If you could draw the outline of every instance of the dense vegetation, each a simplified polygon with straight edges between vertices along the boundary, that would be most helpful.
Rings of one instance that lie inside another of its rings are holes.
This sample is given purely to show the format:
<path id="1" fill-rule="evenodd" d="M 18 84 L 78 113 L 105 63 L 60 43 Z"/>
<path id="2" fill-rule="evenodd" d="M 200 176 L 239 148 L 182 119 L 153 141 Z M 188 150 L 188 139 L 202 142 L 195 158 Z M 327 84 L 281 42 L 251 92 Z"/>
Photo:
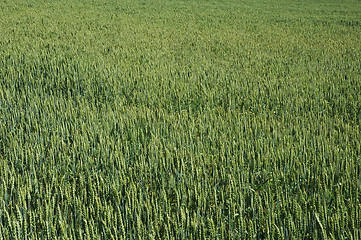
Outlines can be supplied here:
<path id="1" fill-rule="evenodd" d="M 233 0 L 148 0 L 98 0 L 1 0 L 0 5 L 0 239 L 246 239 L 315 239 L 361 239 L 361 1 Z"/>

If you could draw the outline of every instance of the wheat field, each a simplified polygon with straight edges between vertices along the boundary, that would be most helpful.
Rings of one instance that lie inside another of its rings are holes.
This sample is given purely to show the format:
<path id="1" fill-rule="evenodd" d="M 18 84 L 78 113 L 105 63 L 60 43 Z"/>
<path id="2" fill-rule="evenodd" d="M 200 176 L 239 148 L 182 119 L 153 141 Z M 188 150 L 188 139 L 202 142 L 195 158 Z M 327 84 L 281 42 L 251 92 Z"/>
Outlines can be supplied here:
<path id="1" fill-rule="evenodd" d="M 361 239 L 361 2 L 356 0 L 334 1 L 260 0 L 116 0 L 0 0 L 0 239 L 352 239 Z"/>

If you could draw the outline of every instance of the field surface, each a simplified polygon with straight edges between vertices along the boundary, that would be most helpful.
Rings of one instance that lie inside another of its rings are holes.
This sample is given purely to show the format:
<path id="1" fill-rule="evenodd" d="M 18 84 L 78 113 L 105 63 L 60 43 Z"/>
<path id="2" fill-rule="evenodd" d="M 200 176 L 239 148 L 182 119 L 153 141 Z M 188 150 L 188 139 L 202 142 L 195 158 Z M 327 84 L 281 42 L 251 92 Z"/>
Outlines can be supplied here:
<path id="1" fill-rule="evenodd" d="M 322 0 L 228 0 L 142 0 L 0 0 L 0 239 L 352 239 L 361 239 L 361 1 Z"/>

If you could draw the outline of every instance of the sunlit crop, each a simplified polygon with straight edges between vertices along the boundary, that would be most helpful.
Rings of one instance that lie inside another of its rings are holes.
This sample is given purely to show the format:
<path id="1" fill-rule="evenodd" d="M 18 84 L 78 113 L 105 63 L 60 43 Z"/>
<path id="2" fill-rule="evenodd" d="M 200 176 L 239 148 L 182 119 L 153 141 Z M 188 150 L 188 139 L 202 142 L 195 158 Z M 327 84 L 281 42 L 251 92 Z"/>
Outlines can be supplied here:
<path id="1" fill-rule="evenodd" d="M 61 0 L 0 0 L 0 239 L 327 239 L 361 239 L 361 1 L 231 0 L 134 0 Z"/>

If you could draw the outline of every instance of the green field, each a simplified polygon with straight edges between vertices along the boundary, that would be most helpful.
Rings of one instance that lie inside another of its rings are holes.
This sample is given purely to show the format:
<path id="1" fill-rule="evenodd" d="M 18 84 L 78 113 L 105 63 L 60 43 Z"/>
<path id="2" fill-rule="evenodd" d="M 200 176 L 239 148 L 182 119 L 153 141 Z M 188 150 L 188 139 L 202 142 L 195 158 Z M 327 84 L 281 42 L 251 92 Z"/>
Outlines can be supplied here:
<path id="1" fill-rule="evenodd" d="M 97 0 L 0 0 L 0 239 L 329 239 L 361 239 L 361 0 L 228 0 Z"/>

